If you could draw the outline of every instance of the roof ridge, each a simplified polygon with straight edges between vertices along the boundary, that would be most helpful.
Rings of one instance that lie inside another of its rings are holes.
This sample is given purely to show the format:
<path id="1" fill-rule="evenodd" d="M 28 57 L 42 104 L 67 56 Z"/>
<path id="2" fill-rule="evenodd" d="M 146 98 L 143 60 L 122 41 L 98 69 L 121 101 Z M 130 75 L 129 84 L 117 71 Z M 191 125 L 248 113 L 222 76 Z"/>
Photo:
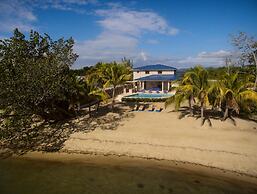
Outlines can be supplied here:
<path id="1" fill-rule="evenodd" d="M 170 66 L 162 64 L 155 64 L 153 65 L 147 65 L 139 67 L 133 68 L 133 70 L 177 70 L 177 68 Z"/>

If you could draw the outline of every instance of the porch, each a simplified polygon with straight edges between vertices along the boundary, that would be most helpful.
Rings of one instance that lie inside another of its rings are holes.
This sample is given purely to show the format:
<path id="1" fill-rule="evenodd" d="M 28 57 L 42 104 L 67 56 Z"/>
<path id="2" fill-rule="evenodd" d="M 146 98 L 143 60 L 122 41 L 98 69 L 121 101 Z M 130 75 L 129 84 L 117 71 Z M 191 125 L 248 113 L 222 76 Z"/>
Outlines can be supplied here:
<path id="1" fill-rule="evenodd" d="M 176 76 L 174 75 L 149 75 L 151 76 L 142 77 L 133 81 L 135 81 L 135 87 L 136 87 L 138 91 L 143 90 L 147 90 L 151 92 L 151 91 L 162 92 L 169 92 L 172 86 L 172 81 L 176 80 Z"/>

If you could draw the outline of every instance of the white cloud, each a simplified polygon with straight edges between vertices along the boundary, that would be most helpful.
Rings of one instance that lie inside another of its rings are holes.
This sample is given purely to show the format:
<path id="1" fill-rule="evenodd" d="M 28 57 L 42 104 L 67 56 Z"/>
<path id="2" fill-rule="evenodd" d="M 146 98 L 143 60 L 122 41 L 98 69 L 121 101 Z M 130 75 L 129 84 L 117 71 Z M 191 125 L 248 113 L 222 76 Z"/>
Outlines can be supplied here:
<path id="1" fill-rule="evenodd" d="M 176 35 L 179 31 L 177 28 L 169 26 L 166 20 L 154 12 L 148 11 L 140 11 L 130 10 L 123 8 L 118 7 L 120 8 L 115 8 L 102 10 L 98 10 L 97 9 L 96 14 L 103 17 L 103 19 L 97 22 L 106 30 L 113 31 L 134 36 L 138 36 L 143 33 L 147 32 L 153 32 L 165 34 L 170 35 Z"/>
<path id="2" fill-rule="evenodd" d="M 18 28 L 23 31 L 28 31 L 32 28 L 34 27 L 33 24 L 37 19 L 36 15 L 33 12 L 30 8 L 24 5 L 21 1 L 15 0 L 10 1 L 4 0 L 0 2 L 0 32 L 9 32 L 13 30 L 14 28 Z"/>
<path id="3" fill-rule="evenodd" d="M 99 1 L 95 0 L 43 0 L 45 1 L 38 0 L 34 0 L 33 2 L 33 6 L 38 8 L 49 9 L 49 8 L 54 9 L 65 11 L 71 11 L 79 13 L 85 13 L 86 11 L 85 7 L 82 7 L 89 4 L 92 4 L 97 5 Z M 26 0 L 29 2 L 32 0 Z"/>
<path id="4" fill-rule="evenodd" d="M 142 61 L 147 61 L 147 56 L 145 52 L 140 52 L 140 57 L 144 60 Z"/>
<path id="5" fill-rule="evenodd" d="M 0 32 L 11 32 L 14 28 L 18 28 L 22 31 L 29 31 L 32 29 L 37 29 L 35 22 L 37 21 L 37 17 L 35 13 L 35 9 L 54 9 L 66 11 L 71 11 L 79 13 L 85 13 L 86 9 L 85 10 L 85 5 L 92 4 L 97 5 L 99 1 L 95 0 L 40 0 L 0 0 Z"/>
<path id="6" fill-rule="evenodd" d="M 231 55 L 233 54 L 229 51 L 221 50 L 218 51 L 212 52 L 202 52 L 198 54 L 199 57 L 206 58 L 225 58 L 230 56 Z"/>
<path id="7" fill-rule="evenodd" d="M 148 39 L 146 42 L 146 43 L 151 44 L 158 44 L 160 42 L 158 40 L 152 39 Z"/>
<path id="8" fill-rule="evenodd" d="M 157 56 L 149 55 L 149 54 L 145 52 L 141 52 L 134 58 L 135 66 L 139 66 L 153 64 L 159 64 L 157 63 L 173 66 L 179 68 L 186 68 L 194 66 L 199 64 L 206 67 L 212 66 L 213 67 L 224 66 L 225 64 L 225 58 L 228 57 L 232 59 L 232 63 L 235 63 L 237 55 L 237 53 L 229 51 L 222 50 L 218 50 L 218 51 L 209 52 L 205 52 L 205 51 L 201 52 L 195 56 L 184 57 L 164 56 Z"/>
<path id="9" fill-rule="evenodd" d="M 30 31 L 32 28 L 38 30 L 37 22 L 36 9 L 55 9 L 65 11 L 71 11 L 79 13 L 85 13 L 87 4 L 96 6 L 93 8 L 99 8 L 99 6 L 105 6 L 105 9 L 98 9 L 93 12 L 98 19 L 97 23 L 102 29 L 102 31 L 95 39 L 87 40 L 76 43 L 75 50 L 80 56 L 76 64 L 77 66 L 82 65 L 94 64 L 99 61 L 106 61 L 119 60 L 124 57 L 133 59 L 139 63 L 146 63 L 152 60 L 150 55 L 138 48 L 142 35 L 148 32 L 162 34 L 169 36 L 173 36 L 179 33 L 178 29 L 169 25 L 165 19 L 153 11 L 137 10 L 127 8 L 122 5 L 122 3 L 104 2 L 100 2 L 97 0 L 34 0 L 0 0 L 0 33 L 11 32 L 14 28 L 18 28 L 22 31 Z M 157 44 L 158 40 L 147 40 L 146 42 L 150 44 Z M 130 2 L 125 5 L 130 6 L 134 3 Z"/>
<path id="10" fill-rule="evenodd" d="M 138 41 L 135 37 L 125 36 L 121 34 L 115 34 L 103 32 L 103 33 L 99 35 L 96 39 L 79 42 L 75 44 L 75 50 L 79 55 L 79 57 L 75 65 L 75 67 L 80 67 L 78 66 L 85 65 L 94 64 L 97 62 L 101 61 L 105 61 L 106 62 L 115 60 L 117 61 L 121 60 L 121 58 L 125 57 L 129 58 L 133 58 L 136 54 L 137 47 Z"/>
<path id="11" fill-rule="evenodd" d="M 149 54 L 145 52 L 141 53 L 140 52 L 138 56 L 135 56 L 134 63 L 135 66 L 140 66 L 152 64 L 163 64 L 172 66 L 177 67 L 181 67 L 181 64 L 178 64 L 178 60 L 180 60 L 180 58 L 177 58 L 172 56 L 166 57 L 168 56 L 154 56 Z"/>
<path id="12" fill-rule="evenodd" d="M 35 27 L 31 24 L 24 22 L 20 21 L 6 20 L 5 21 L 1 21 L 0 24 L 0 32 L 8 32 L 12 31 L 16 28 L 20 29 L 19 30 L 27 32 L 31 30 L 31 29 L 35 29 Z"/>
<path id="13" fill-rule="evenodd" d="M 96 16 L 101 17 L 97 22 L 102 28 L 102 32 L 95 39 L 77 43 L 75 50 L 79 53 L 79 58 L 76 63 L 76 67 L 79 67 L 81 65 L 93 64 L 99 61 L 104 61 L 119 60 L 124 57 L 130 58 L 136 61 L 142 61 L 146 62 L 148 58 L 147 54 L 143 51 L 139 52 L 138 44 L 142 35 L 148 32 L 158 33 L 168 35 L 174 35 L 178 33 L 178 29 L 173 27 L 169 26 L 165 19 L 160 16 L 154 12 L 148 11 L 137 11 L 133 10 L 123 7 L 118 3 L 113 4 L 107 4 L 111 7 L 107 9 L 99 9 L 95 11 Z M 155 44 L 159 42 L 156 40 L 149 40 L 151 41 L 148 43 Z"/>
<path id="14" fill-rule="evenodd" d="M 177 63 L 189 66 L 200 64 L 204 66 L 220 66 L 224 65 L 225 58 L 228 57 L 232 58 L 235 57 L 236 54 L 230 51 L 220 50 L 219 51 L 209 52 L 204 52 L 206 51 L 201 52 L 196 56 L 193 57 L 191 56 L 188 57 L 177 61 L 179 62 Z"/>
<path id="15" fill-rule="evenodd" d="M 84 5 L 89 4 L 96 3 L 99 1 L 95 0 L 59 0 L 60 3 L 66 3 L 73 4 Z M 56 2 L 56 0 L 53 1 L 53 0 L 52 1 L 52 2 Z M 50 1 L 51 3 L 51 0 Z"/>

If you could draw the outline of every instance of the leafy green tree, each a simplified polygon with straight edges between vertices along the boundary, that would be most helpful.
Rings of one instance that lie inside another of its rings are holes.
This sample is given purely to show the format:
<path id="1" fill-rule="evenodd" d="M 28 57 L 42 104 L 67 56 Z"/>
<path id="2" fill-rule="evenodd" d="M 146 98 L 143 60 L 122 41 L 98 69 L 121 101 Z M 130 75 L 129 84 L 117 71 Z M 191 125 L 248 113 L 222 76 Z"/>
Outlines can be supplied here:
<path id="1" fill-rule="evenodd" d="M 9 39 L 0 40 L 0 110 L 2 110 L 1 118 L 5 120 L 4 125 L 5 128 L 11 127 L 18 130 L 31 125 L 31 116 L 37 115 L 46 120 L 59 119 L 70 115 L 69 108 L 69 100 L 66 98 L 69 96 L 72 86 L 70 68 L 78 56 L 73 51 L 74 42 L 72 38 L 65 40 L 62 38 L 56 41 L 52 40 L 47 34 L 41 35 L 37 32 L 31 31 L 28 39 L 17 29 L 15 28 L 13 36 Z"/>
<path id="2" fill-rule="evenodd" d="M 251 64 L 255 65 L 256 69 L 255 70 L 255 82 L 253 88 L 255 90 L 256 90 L 257 84 L 257 40 L 253 37 L 248 36 L 246 33 L 242 32 L 241 32 L 237 35 L 232 37 L 232 44 L 238 48 L 241 54 L 240 58 L 242 59 L 240 60 L 246 61 Z"/>

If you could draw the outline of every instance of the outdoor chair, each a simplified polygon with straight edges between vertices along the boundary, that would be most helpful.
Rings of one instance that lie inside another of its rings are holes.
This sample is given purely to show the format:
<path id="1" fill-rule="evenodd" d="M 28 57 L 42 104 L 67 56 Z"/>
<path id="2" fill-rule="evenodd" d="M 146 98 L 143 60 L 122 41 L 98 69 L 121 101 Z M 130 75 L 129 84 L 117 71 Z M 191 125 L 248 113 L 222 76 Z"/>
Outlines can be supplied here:
<path id="1" fill-rule="evenodd" d="M 138 111 L 139 107 L 139 105 L 137 103 L 132 110 L 133 111 Z"/>
<path id="2" fill-rule="evenodd" d="M 160 112 L 164 109 L 162 108 L 155 110 L 155 112 Z"/>
<path id="3" fill-rule="evenodd" d="M 139 111 L 144 111 L 146 107 L 146 105 L 141 105 L 138 110 Z"/>
<path id="4" fill-rule="evenodd" d="M 152 105 L 150 109 L 148 109 L 148 112 L 153 112 L 155 109 L 156 108 Z"/>

